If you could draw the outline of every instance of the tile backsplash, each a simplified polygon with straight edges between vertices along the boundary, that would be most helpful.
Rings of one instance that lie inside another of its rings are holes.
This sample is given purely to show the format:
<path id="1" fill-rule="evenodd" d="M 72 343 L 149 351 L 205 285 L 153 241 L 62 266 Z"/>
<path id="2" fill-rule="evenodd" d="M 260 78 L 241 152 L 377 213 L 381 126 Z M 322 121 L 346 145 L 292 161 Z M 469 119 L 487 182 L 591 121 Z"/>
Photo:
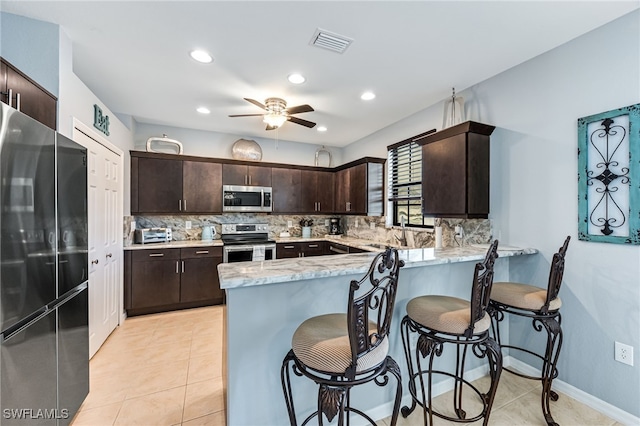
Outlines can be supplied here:
<path id="1" fill-rule="evenodd" d="M 172 229 L 173 239 L 178 241 L 187 240 L 201 240 L 203 226 L 213 226 L 216 231 L 215 239 L 220 239 L 221 224 L 232 223 L 267 223 L 270 227 L 270 237 L 277 237 L 282 232 L 288 230 L 292 237 L 301 237 L 302 231 L 299 222 L 302 218 L 314 220 L 311 237 L 322 237 L 328 233 L 328 227 L 324 223 L 336 215 L 281 215 L 257 213 L 233 213 L 221 215 L 203 215 L 129 216 L 125 217 L 123 226 L 125 246 L 133 243 L 133 233 L 130 225 L 135 221 L 137 228 L 167 227 Z M 491 221 L 487 219 L 436 219 L 435 224 L 443 228 L 443 247 L 454 247 L 460 244 L 465 245 L 476 243 L 488 243 L 491 238 Z M 340 216 L 343 233 L 347 236 L 397 245 L 401 232 L 401 227 L 386 227 L 384 217 L 352 216 Z M 435 247 L 435 234 L 432 229 L 406 227 L 407 247 Z M 454 238 L 456 224 L 463 227 L 463 240 Z M 186 223 L 191 223 L 191 228 L 187 230 Z M 292 227 L 288 228 L 288 221 L 291 221 Z"/>

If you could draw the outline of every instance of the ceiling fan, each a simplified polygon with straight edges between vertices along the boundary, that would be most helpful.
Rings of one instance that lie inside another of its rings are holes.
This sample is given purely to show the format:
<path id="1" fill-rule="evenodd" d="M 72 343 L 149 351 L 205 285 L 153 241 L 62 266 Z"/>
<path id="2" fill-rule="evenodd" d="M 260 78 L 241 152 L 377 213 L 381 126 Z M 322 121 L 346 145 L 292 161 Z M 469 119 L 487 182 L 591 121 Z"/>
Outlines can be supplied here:
<path id="1" fill-rule="evenodd" d="M 243 98 L 247 101 L 265 110 L 267 113 L 255 114 L 228 115 L 231 117 L 263 116 L 263 120 L 267 125 L 265 130 L 272 130 L 279 127 L 287 121 L 310 128 L 315 127 L 316 123 L 298 118 L 292 116 L 296 114 L 315 111 L 312 107 L 306 104 L 288 108 L 286 106 L 286 101 L 280 98 L 269 98 L 265 100 L 265 105 L 253 99 L 247 98 Z"/>

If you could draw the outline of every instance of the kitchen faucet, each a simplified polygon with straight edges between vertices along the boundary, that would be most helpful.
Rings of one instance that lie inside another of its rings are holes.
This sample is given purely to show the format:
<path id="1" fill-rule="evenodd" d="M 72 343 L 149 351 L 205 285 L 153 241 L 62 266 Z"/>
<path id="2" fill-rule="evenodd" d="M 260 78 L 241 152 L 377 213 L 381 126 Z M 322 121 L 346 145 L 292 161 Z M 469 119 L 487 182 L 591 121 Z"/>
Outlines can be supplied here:
<path id="1" fill-rule="evenodd" d="M 405 217 L 401 215 L 401 226 L 402 230 L 401 237 L 396 236 L 394 233 L 394 237 L 400 242 L 401 247 L 406 247 L 407 245 L 406 231 L 405 224 Z"/>

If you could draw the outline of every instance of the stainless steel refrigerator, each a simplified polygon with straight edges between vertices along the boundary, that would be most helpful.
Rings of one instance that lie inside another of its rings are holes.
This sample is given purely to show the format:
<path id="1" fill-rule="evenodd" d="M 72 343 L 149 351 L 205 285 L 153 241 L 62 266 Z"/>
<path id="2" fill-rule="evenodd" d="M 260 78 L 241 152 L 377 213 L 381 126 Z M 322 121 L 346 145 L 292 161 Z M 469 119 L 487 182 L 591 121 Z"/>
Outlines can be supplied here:
<path id="1" fill-rule="evenodd" d="M 0 239 L 0 425 L 65 425 L 70 423 L 89 391 L 87 212 L 87 184 L 86 149 L 18 111 L 0 102 Z"/>

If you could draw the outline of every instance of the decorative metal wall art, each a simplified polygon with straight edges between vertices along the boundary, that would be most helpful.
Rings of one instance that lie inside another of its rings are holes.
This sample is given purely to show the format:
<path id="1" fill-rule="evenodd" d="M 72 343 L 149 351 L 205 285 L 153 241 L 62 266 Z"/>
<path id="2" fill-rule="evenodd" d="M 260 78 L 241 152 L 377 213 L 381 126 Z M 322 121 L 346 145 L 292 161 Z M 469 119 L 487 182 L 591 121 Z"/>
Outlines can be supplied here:
<path id="1" fill-rule="evenodd" d="M 580 240 L 611 243 L 640 244 L 640 103 L 630 106 L 578 119 L 578 144 L 579 224 L 578 235 Z"/>

